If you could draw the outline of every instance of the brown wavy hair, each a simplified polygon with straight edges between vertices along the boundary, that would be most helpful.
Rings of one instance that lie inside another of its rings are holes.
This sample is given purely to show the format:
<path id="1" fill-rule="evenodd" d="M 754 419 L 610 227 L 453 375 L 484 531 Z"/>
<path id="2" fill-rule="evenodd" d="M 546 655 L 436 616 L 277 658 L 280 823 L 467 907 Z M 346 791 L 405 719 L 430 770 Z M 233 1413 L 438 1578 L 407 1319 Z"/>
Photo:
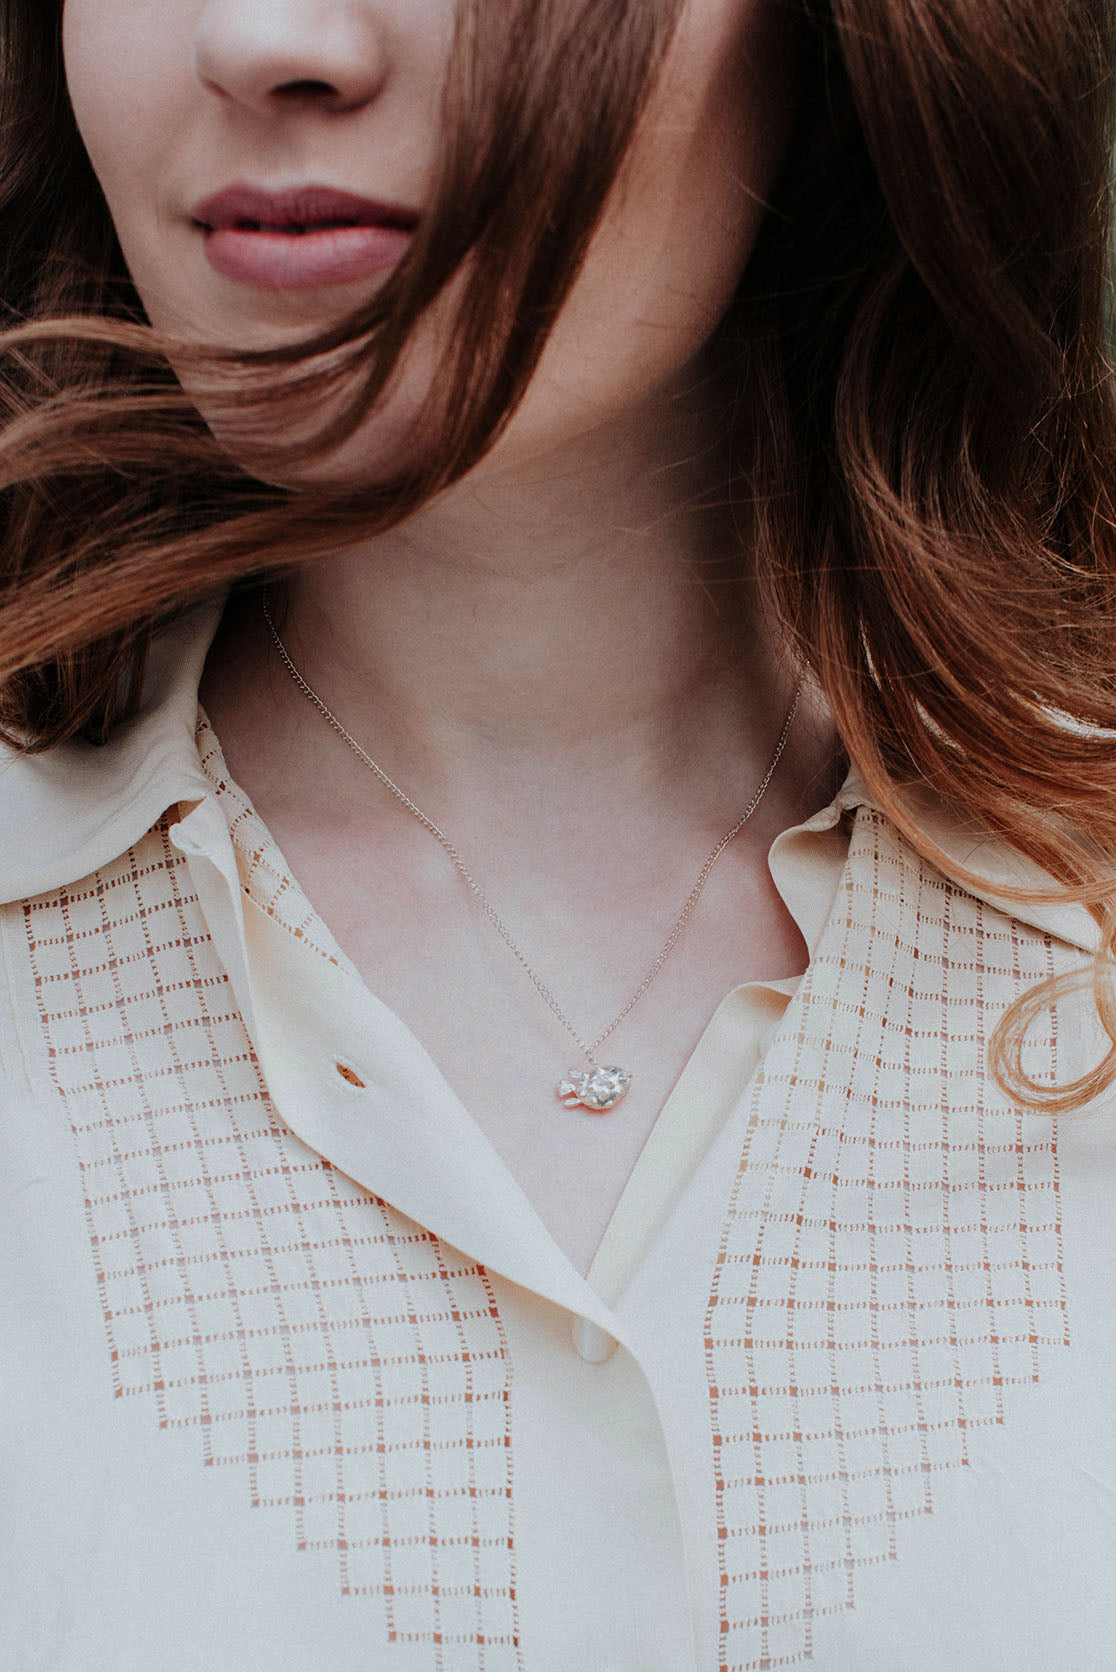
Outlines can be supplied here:
<path id="1" fill-rule="evenodd" d="M 1116 445 L 1107 345 L 1114 27 L 1108 0 L 773 0 L 798 38 L 798 120 L 754 250 L 715 345 L 740 394 L 726 417 L 758 565 L 793 646 L 810 663 L 872 794 L 923 852 L 966 880 L 916 829 L 909 791 L 926 786 L 975 826 L 1007 840 L 1094 912 L 1104 936 L 1094 987 L 1102 1021 L 1116 1042 L 1116 1006 L 1108 977 L 1116 927 Z M 74 735 L 100 740 L 134 711 L 151 632 L 191 602 L 392 525 L 470 469 L 493 443 L 528 385 L 553 321 L 577 274 L 641 112 L 682 0 L 462 0 L 447 89 L 441 175 L 411 253 L 367 308 L 305 346 L 224 358 L 254 412 L 340 394 L 315 442 L 323 452 L 353 430 L 381 395 L 416 323 L 453 279 L 461 281 L 454 339 L 421 418 L 412 457 L 386 481 L 287 493 L 248 476 L 221 454 L 171 373 L 165 343 L 146 327 L 68 105 L 60 54 L 61 0 L 0 0 L 0 296 L 8 328 L 0 338 L 0 723 L 16 747 L 42 749 Z M 1012 1009 L 993 1045 L 996 1071 L 1034 1104 L 1070 1108 L 1116 1079 L 1116 1050 L 1071 1087 L 1028 1082 L 1019 1055 L 1028 1025 L 1053 995 L 1042 987 Z"/>

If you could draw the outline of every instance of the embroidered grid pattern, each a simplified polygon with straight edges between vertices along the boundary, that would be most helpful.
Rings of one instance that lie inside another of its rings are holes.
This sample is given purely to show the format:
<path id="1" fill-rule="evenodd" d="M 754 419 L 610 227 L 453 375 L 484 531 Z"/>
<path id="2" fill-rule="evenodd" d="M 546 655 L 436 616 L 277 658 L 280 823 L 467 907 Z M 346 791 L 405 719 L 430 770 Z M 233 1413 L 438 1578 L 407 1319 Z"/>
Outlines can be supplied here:
<path id="1" fill-rule="evenodd" d="M 76 1137 L 116 1395 L 151 1400 L 161 1426 L 197 1430 L 205 1463 L 238 1469 L 253 1505 L 286 1514 L 298 1549 L 329 1553 L 339 1569 L 341 1591 L 377 1606 L 383 1639 L 399 1646 L 398 1666 L 470 1672 L 519 1672 L 511 1495 L 509 1371 L 501 1320 L 487 1273 L 342 1176 L 280 1123 L 272 1109 L 242 1020 L 165 819 L 134 849 L 86 882 L 25 906 L 26 930 L 53 1077 Z"/>
<path id="2" fill-rule="evenodd" d="M 1002 1420 L 1004 1387 L 1036 1381 L 1043 1348 L 1066 1343 L 1057 1157 L 1051 1120 L 1012 1108 L 986 1077 L 987 1034 L 1020 987 L 1053 973 L 1052 944 L 951 885 L 916 856 L 878 815 L 862 809 L 854 831 L 844 891 L 803 989 L 799 1026 L 775 1041 L 756 1088 L 756 1117 L 723 1232 L 706 1326 L 720 1560 L 719 1663 L 722 1672 L 755 1672 L 811 1660 L 815 1620 L 854 1605 L 857 1570 L 895 1557 L 899 1523 L 932 1510 L 936 1478 L 966 1462 L 969 1432 Z M 1034 1061 L 1052 1061 L 1056 1042 L 1053 1016 L 1050 1036 L 1033 1041 Z M 966 992 L 950 995 L 953 971 L 962 972 Z"/>

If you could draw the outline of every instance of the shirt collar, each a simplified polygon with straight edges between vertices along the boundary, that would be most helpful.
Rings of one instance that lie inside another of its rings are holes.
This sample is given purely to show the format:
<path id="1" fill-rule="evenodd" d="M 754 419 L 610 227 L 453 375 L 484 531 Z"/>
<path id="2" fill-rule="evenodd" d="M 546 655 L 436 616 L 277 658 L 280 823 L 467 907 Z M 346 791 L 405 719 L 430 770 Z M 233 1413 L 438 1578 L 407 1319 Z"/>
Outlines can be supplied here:
<path id="1" fill-rule="evenodd" d="M 36 756 L 0 749 L 0 902 L 6 903 L 46 893 L 95 872 L 123 854 L 176 802 L 201 800 L 210 790 L 195 747 L 198 687 L 205 658 L 220 620 L 222 600 L 212 600 L 182 615 L 156 637 L 149 660 L 141 711 L 102 747 L 75 739 Z"/>
<path id="2" fill-rule="evenodd" d="M 1010 891 L 1022 889 L 1036 892 L 1052 888 L 1051 876 L 1032 861 L 1000 839 L 961 818 L 926 789 L 908 794 L 907 803 L 919 833 L 943 855 L 947 875 L 951 868 L 973 874 L 979 881 L 965 884 L 967 892 L 1019 922 L 1085 952 L 1096 953 L 1101 938 L 1098 925 L 1083 905 L 1062 900 L 1044 902 L 1031 899 L 1017 900 L 1010 897 Z"/>
<path id="3" fill-rule="evenodd" d="M 117 859 L 175 804 L 199 802 L 213 792 L 195 747 L 198 689 L 205 660 L 220 620 L 224 599 L 212 599 L 183 614 L 158 635 L 152 647 L 140 712 L 103 747 L 74 740 L 40 755 L 24 755 L 0 749 L 0 904 L 29 898 L 72 883 Z M 1084 908 L 1074 904 L 1007 901 L 1001 890 L 1050 886 L 1044 872 L 1003 843 L 966 825 L 927 793 L 912 803 L 919 828 L 950 862 L 982 877 L 972 893 L 1023 922 L 1080 949 L 1094 951 L 1098 938 L 1097 926 Z M 831 804 L 808 821 L 806 828 L 824 828 L 872 801 L 854 767 Z"/>

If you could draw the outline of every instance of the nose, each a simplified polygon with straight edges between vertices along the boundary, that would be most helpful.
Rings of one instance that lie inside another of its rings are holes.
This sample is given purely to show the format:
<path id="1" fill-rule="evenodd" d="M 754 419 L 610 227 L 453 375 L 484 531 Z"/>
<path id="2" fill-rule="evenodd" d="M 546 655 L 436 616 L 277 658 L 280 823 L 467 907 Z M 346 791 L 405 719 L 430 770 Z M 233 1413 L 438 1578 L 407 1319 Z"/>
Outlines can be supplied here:
<path id="1" fill-rule="evenodd" d="M 220 96 L 266 116 L 295 106 L 337 113 L 358 109 L 376 96 L 388 74 L 388 55 L 383 22 L 376 0 L 204 0 L 193 39 L 195 71 L 203 83 Z"/>

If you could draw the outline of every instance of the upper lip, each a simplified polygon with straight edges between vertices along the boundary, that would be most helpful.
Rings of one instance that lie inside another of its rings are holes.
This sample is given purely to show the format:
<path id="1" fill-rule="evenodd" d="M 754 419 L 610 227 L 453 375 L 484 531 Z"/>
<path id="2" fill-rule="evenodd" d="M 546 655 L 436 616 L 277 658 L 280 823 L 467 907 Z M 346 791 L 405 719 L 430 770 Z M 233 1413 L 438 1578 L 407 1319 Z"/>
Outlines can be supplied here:
<path id="1" fill-rule="evenodd" d="M 418 212 L 405 206 L 372 200 L 351 192 L 313 183 L 275 191 L 237 182 L 196 204 L 191 211 L 192 219 L 207 230 L 310 228 L 341 225 L 386 226 L 411 232 L 419 222 Z"/>

